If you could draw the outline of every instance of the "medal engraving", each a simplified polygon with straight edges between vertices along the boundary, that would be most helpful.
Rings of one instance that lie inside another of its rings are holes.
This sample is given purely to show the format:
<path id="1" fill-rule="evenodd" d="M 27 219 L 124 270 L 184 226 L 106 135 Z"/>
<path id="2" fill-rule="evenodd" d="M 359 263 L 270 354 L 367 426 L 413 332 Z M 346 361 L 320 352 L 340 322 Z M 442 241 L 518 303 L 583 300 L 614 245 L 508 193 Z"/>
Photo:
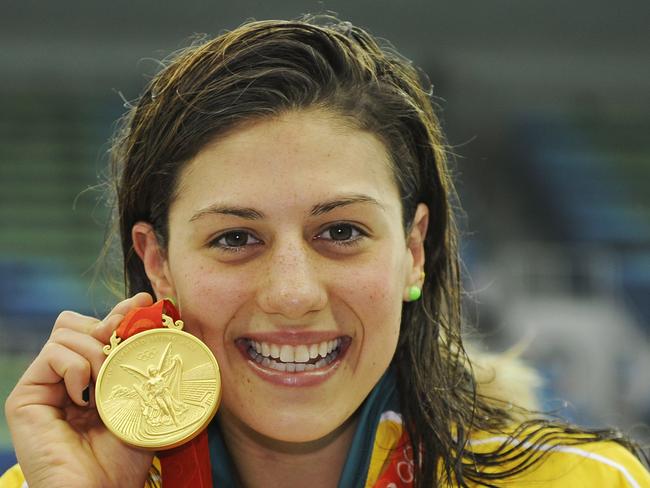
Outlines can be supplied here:
<path id="1" fill-rule="evenodd" d="M 218 366 L 210 350 L 198 338 L 175 328 L 158 328 L 141 332 L 110 348 L 108 357 L 101 368 L 96 385 L 96 400 L 97 408 L 104 423 L 113 433 L 125 442 L 138 447 L 156 450 L 171 448 L 188 441 L 200 432 L 214 416 L 220 399 L 220 378 Z"/>

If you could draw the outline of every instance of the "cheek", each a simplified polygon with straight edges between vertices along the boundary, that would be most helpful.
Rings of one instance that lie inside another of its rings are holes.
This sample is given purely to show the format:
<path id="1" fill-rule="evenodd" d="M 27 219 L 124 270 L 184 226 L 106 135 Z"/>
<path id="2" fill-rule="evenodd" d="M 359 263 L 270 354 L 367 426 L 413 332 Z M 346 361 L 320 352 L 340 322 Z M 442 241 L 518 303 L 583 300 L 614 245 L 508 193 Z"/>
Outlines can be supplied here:
<path id="1" fill-rule="evenodd" d="M 354 273 L 348 272 L 339 279 L 340 284 L 338 296 L 344 303 L 344 307 L 334 307 L 353 313 L 360 324 L 359 332 L 363 349 L 373 353 L 380 349 L 388 351 L 394 348 L 399 332 L 402 306 L 403 282 L 401 270 L 401 265 L 389 258 L 380 260 L 362 268 L 357 268 Z"/>
<path id="2" fill-rule="evenodd" d="M 195 334 L 210 345 L 214 344 L 217 338 L 222 337 L 227 332 L 226 326 L 245 301 L 250 291 L 245 285 L 249 281 L 241 272 L 233 273 L 224 272 L 222 268 L 218 270 L 210 261 L 192 263 L 185 259 L 183 269 L 174 273 L 175 278 L 174 282 L 181 315 L 186 325 L 188 332 Z"/>
<path id="3" fill-rule="evenodd" d="M 388 252 L 382 257 L 356 271 L 352 280 L 348 274 L 347 279 L 352 286 L 350 292 L 356 297 L 356 301 L 360 306 L 364 306 L 379 313 L 385 313 L 387 309 L 400 311 L 401 307 L 404 280 L 402 260 Z"/>
<path id="4" fill-rule="evenodd" d="M 405 276 L 405 268 L 408 258 L 407 253 L 401 251 L 402 245 L 398 238 L 385 240 L 368 254 L 356 262 L 352 262 L 339 269 L 338 281 L 351 297 L 356 297 L 355 302 L 361 305 L 365 304 L 374 308 L 401 303 Z"/>

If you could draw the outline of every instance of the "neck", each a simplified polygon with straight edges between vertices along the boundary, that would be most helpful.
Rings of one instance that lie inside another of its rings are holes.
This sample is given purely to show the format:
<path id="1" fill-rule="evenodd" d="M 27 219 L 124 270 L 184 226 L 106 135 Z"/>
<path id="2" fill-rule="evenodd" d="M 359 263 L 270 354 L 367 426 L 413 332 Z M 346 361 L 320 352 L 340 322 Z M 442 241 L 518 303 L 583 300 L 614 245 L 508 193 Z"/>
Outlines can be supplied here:
<path id="1" fill-rule="evenodd" d="M 251 430 L 228 412 L 222 411 L 219 420 L 224 440 L 237 471 L 239 485 L 246 488 L 253 488 L 273 486 L 309 486 L 313 488 L 336 488 L 356 429 L 356 415 L 349 419 L 336 430 L 325 437 L 314 441 L 300 443 L 276 441 Z"/>

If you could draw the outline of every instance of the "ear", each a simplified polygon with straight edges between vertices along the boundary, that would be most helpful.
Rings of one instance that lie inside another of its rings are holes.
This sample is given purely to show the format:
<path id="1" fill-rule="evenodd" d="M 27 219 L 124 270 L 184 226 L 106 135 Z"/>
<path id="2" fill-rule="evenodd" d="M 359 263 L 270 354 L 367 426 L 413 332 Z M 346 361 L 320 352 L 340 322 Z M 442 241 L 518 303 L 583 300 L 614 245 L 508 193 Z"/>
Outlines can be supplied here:
<path id="1" fill-rule="evenodd" d="M 157 299 L 168 297 L 176 298 L 175 290 L 164 251 L 160 246 L 152 225 L 146 222 L 137 222 L 132 229 L 132 240 L 134 249 L 142 261 L 145 269 L 146 274 L 151 284 Z"/>
<path id="2" fill-rule="evenodd" d="M 424 272 L 425 254 L 424 244 L 427 233 L 429 218 L 429 211 L 426 204 L 420 203 L 416 209 L 411 229 L 407 237 L 407 247 L 410 253 L 411 259 L 410 265 L 407 271 L 406 284 L 407 288 L 414 285 L 422 287 L 424 279 L 423 272 Z"/>

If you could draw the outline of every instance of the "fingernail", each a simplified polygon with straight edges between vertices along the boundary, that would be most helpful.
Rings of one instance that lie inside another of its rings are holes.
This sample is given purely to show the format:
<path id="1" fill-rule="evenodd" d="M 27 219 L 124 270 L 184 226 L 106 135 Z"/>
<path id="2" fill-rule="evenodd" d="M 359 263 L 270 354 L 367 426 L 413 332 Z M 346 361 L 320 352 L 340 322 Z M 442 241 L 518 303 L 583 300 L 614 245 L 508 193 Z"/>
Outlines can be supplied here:
<path id="1" fill-rule="evenodd" d="M 89 402 L 90 394 L 90 389 L 88 385 L 82 392 L 82 399 L 86 404 Z"/>

